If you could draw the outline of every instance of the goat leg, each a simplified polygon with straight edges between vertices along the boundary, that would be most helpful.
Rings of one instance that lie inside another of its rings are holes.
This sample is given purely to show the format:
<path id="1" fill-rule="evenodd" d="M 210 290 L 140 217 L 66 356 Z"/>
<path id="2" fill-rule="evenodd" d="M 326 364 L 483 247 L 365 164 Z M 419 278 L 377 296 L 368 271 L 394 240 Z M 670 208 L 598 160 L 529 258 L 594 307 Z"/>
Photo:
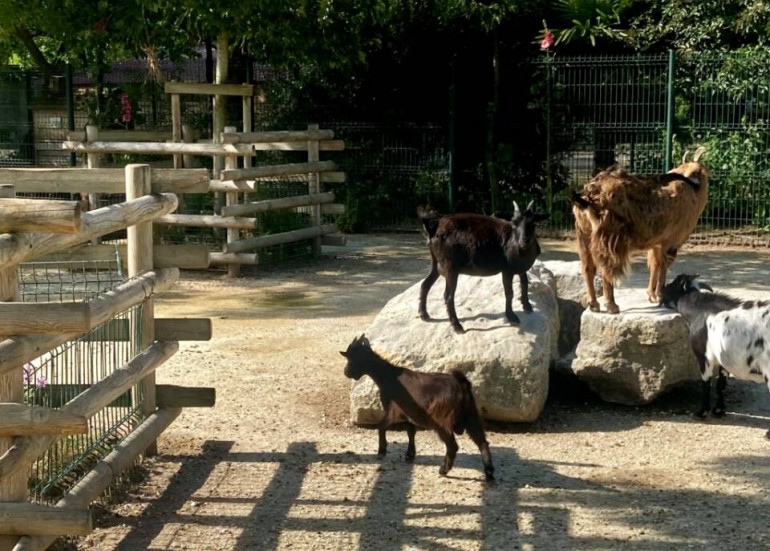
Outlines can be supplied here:
<path id="1" fill-rule="evenodd" d="M 520 291 L 521 295 L 520 301 L 525 312 L 530 313 L 534 310 L 533 309 L 528 297 L 528 277 L 525 271 L 519 274 L 520 287 Z"/>
<path id="2" fill-rule="evenodd" d="M 431 288 L 436 281 L 439 275 L 437 266 L 437 262 L 433 259 L 430 273 L 422 283 L 420 288 L 419 301 L 419 315 L 422 321 L 429 321 L 430 317 L 427 311 L 426 303 L 428 294 Z"/>
<path id="3" fill-rule="evenodd" d="M 513 279 L 514 273 L 503 270 L 502 277 L 505 299 L 505 312 L 506 318 L 511 325 L 515 325 L 520 323 L 519 319 L 513 311 L 512 307 L 513 293 Z"/>
<path id="4" fill-rule="evenodd" d="M 725 409 L 724 390 L 726 387 L 727 381 L 726 374 L 723 368 L 720 366 L 717 368 L 718 372 L 716 383 L 716 402 L 711 414 L 717 417 L 721 417 L 725 415 Z"/>
<path id="5" fill-rule="evenodd" d="M 478 415 L 469 415 L 466 424 L 467 433 L 479 449 L 484 467 L 485 478 L 488 482 L 494 480 L 494 468 L 492 462 L 491 454 L 488 441 L 486 439 L 485 432 Z"/>
<path id="6" fill-rule="evenodd" d="M 600 312 L 600 306 L 596 294 L 596 290 L 594 286 L 594 281 L 596 274 L 596 265 L 589 249 L 589 238 L 585 236 L 582 232 L 578 231 L 578 251 L 581 264 L 581 270 L 586 288 L 588 302 L 588 306 L 592 312 Z"/>
<path id="7" fill-rule="evenodd" d="M 455 332 L 462 335 L 465 331 L 458 319 L 456 314 L 454 302 L 454 294 L 456 290 L 458 279 L 458 274 L 454 273 L 446 273 L 445 278 L 446 284 L 444 294 L 444 300 L 450 322 Z"/>
<path id="8" fill-rule="evenodd" d="M 378 449 L 377 454 L 380 459 L 385 456 L 387 452 L 387 447 L 386 432 L 388 427 L 390 423 L 388 409 L 385 405 L 385 416 L 380 422 L 378 426 Z"/>
<path id="9" fill-rule="evenodd" d="M 604 297 L 605 305 L 607 312 L 611 314 L 619 314 L 619 308 L 614 299 L 614 289 L 612 281 L 608 276 L 602 274 L 603 293 Z"/>
<path id="10" fill-rule="evenodd" d="M 442 428 L 443 429 L 437 429 L 437 433 L 446 446 L 446 453 L 443 464 L 439 471 L 440 475 L 446 475 L 451 469 L 454 463 L 457 451 L 458 451 L 459 447 L 454 436 L 451 431 L 448 431 Z"/>
<path id="11" fill-rule="evenodd" d="M 696 354 L 696 359 L 699 365 L 702 380 L 701 387 L 701 409 L 695 414 L 700 417 L 705 417 L 708 413 L 710 409 L 710 393 L 712 369 L 707 363 L 706 358 L 703 354 Z"/>
<path id="12" fill-rule="evenodd" d="M 408 439 L 408 443 L 406 452 L 405 457 L 405 462 L 411 463 L 414 461 L 416 454 L 415 441 L 415 437 L 416 429 L 415 425 L 411 423 L 407 423 L 406 428 Z"/>

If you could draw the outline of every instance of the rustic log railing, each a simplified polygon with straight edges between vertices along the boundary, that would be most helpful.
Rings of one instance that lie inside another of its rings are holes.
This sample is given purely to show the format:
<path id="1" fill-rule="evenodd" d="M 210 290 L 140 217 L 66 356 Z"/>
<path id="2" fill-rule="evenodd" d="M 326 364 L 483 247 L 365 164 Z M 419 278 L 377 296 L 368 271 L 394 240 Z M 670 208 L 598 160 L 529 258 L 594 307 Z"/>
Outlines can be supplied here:
<path id="1" fill-rule="evenodd" d="M 345 182 L 345 174 L 337 170 L 334 161 L 320 161 L 320 152 L 344 150 L 344 142 L 335 139 L 332 131 L 309 125 L 307 131 L 240 132 L 228 127 L 215 143 L 107 141 L 100 132 L 70 133 L 70 140 L 63 143 L 65 149 L 93 157 L 111 153 L 182 156 L 209 156 L 225 160 L 218 178 L 211 179 L 203 186 L 201 173 L 179 170 L 187 176 L 171 176 L 167 171 L 155 170 L 151 179 L 153 192 L 164 190 L 172 178 L 177 193 L 211 193 L 224 195 L 224 204 L 217 214 L 168 214 L 156 219 L 154 223 L 168 226 L 222 228 L 227 231 L 227 239 L 222 251 L 212 251 L 209 257 L 210 264 L 227 264 L 229 275 L 237 275 L 239 265 L 258 263 L 258 249 L 272 245 L 312 239 L 314 254 L 319 254 L 322 244 L 337 245 L 344 244 L 344 236 L 336 234 L 336 226 L 324 222 L 324 216 L 344 214 L 344 205 L 334 202 L 334 195 L 321 189 L 323 184 Z M 258 219 L 253 215 L 275 209 L 302 209 L 310 214 L 310 227 L 274 235 L 268 239 L 242 234 L 257 229 Z M 307 181 L 308 193 L 301 196 L 242 203 L 243 194 L 253 193 L 261 181 L 285 177 L 303 178 Z M 261 151 L 307 151 L 307 162 L 251 167 L 251 159 Z M 91 193 L 105 193 L 105 178 L 100 179 L 90 176 L 83 180 L 82 190 Z M 203 93 L 209 87 L 167 86 L 169 93 Z M 24 189 L 41 189 L 33 175 L 24 174 Z M 233 95 L 245 93 L 243 87 L 235 86 L 224 90 Z M 89 135 L 99 137 L 97 141 L 84 140 Z M 102 172 L 109 169 L 96 168 L 90 170 Z M 186 188 L 180 190 L 180 182 L 185 182 Z M 0 185 L 4 181 L 0 169 Z M 67 186 L 60 184 L 59 189 Z"/>
<path id="2" fill-rule="evenodd" d="M 77 202 L 18 199 L 0 200 L 0 232 L 0 256 L 0 394 L 0 550 L 45 550 L 58 536 L 87 534 L 93 526 L 88 507 L 139 454 L 152 454 L 157 436 L 180 414 L 180 407 L 211 406 L 214 402 L 214 390 L 155 385 L 154 371 L 178 350 L 178 340 L 192 339 L 207 340 L 211 335 L 210 320 L 155 320 L 151 295 L 171 287 L 179 278 L 179 268 L 153 266 L 152 220 L 170 213 L 177 207 L 176 191 L 205 183 L 197 172 L 180 171 L 160 177 L 146 165 L 128 165 L 122 173 L 126 202 L 82 213 Z M 141 304 L 128 337 L 135 340 L 140 353 L 56 409 L 24 404 L 22 366 L 65 343 L 79 338 L 131 308 Z M 84 303 L 23 303 L 19 301 L 18 264 L 50 255 L 67 255 L 70 249 L 123 228 L 128 229 L 128 243 L 125 249 L 130 279 Z M 138 385 L 141 389 L 139 406 L 144 420 L 53 506 L 28 503 L 27 482 L 29 466 L 61 438 L 86 432 L 89 419 Z M 11 175 L 17 175 L 20 188 L 26 191 L 45 180 L 49 188 L 56 181 L 64 191 L 77 184 L 76 173 L 92 179 L 96 173 L 104 178 L 93 182 L 112 192 L 118 181 L 114 173 L 99 169 L 66 171 L 33 170 L 3 171 L 5 184 Z M 30 212 L 36 223 L 33 227 L 23 212 Z M 53 214 L 47 217 L 39 213 L 48 207 Z M 169 250 L 168 256 L 186 257 Z"/>

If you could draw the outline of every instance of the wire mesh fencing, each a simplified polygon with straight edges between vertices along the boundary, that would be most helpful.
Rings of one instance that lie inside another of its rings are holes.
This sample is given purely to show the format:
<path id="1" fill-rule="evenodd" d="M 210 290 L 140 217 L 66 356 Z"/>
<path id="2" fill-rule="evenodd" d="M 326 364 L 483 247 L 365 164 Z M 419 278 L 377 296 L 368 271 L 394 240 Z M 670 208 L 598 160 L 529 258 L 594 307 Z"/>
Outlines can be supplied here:
<path id="1" fill-rule="evenodd" d="M 136 320 L 140 319 L 144 305 L 140 304 L 120 313 L 110 320 L 94 328 L 81 338 L 62 344 L 23 365 L 24 400 L 25 404 L 60 408 L 131 360 L 140 352 L 138 345 L 141 335 Z M 87 434 L 63 436 L 33 464 L 28 485 L 30 500 L 54 504 L 119 443 L 144 419 L 141 412 L 142 396 L 137 386 L 89 418 Z M 37 262 L 22 264 L 18 270 L 22 302 L 84 303 L 128 280 L 117 257 L 115 261 Z"/>

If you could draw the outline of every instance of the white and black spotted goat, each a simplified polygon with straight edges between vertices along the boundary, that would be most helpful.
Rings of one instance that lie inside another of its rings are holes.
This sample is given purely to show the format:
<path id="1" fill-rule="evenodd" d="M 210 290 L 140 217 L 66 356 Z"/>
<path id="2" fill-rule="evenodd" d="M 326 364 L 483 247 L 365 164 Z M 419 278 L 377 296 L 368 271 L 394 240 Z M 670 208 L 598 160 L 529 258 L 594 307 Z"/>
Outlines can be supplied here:
<path id="1" fill-rule="evenodd" d="M 698 276 L 681 274 L 663 288 L 661 303 L 665 306 L 677 310 L 689 323 L 689 342 L 698 362 L 702 378 L 702 403 L 697 415 L 704 416 L 708 413 L 710 405 L 710 379 L 717 375 L 716 401 L 712 414 L 718 416 L 725 414 L 724 391 L 726 384 L 725 371 L 740 379 L 767 384 L 770 390 L 770 301 L 743 301 L 719 292 L 714 292 L 708 285 L 695 281 Z M 770 429 L 765 436 L 770 438 Z"/>

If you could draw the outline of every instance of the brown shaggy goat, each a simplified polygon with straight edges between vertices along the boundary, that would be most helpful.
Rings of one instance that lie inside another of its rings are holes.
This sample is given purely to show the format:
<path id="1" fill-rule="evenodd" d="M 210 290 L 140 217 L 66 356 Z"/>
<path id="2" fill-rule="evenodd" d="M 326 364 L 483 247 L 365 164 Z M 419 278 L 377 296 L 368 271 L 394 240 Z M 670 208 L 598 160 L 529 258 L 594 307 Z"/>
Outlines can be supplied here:
<path id="1" fill-rule="evenodd" d="M 618 169 L 609 169 L 600 173 L 587 183 L 582 191 L 573 195 L 573 210 L 580 259 L 591 311 L 600 311 L 593 282 L 598 268 L 601 272 L 606 311 L 615 315 L 620 311 L 614 299 L 613 284 L 627 274 L 633 252 L 647 251 L 650 278 L 647 292 L 650 302 L 659 304 L 668 266 L 674 261 L 678 248 L 689 238 L 707 202 L 709 170 L 698 161 L 704 150 L 700 147 L 688 163 L 686 152 L 682 164 L 665 174 L 651 175 L 633 175 Z"/>

